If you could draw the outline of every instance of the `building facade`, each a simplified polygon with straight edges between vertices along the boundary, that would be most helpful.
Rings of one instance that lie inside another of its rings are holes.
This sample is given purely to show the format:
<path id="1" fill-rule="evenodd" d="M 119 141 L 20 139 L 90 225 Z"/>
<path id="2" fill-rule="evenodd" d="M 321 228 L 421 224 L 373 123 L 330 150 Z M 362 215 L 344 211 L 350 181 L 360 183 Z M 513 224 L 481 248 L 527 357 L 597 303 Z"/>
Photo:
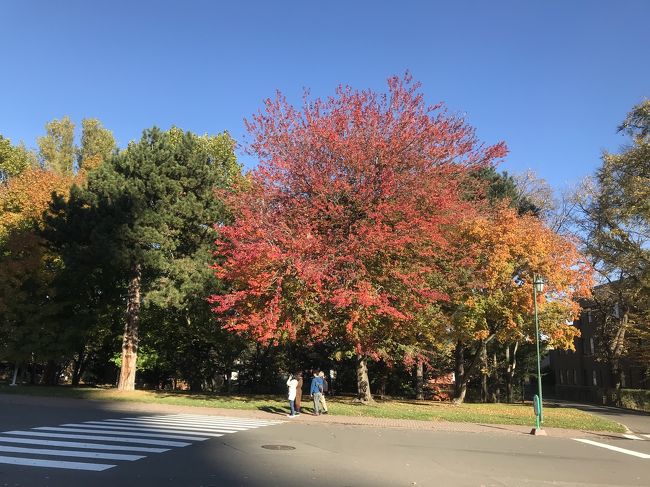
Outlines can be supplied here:
<path id="1" fill-rule="evenodd" d="M 585 306 L 580 316 L 573 324 L 581 330 L 581 336 L 574 340 L 575 351 L 552 350 L 549 354 L 550 370 L 554 380 L 556 397 L 564 399 L 600 403 L 608 402 L 609 391 L 616 388 L 616 379 L 610 365 L 598 348 L 600 346 L 597 335 L 598 325 L 596 321 L 597 313 Z M 628 360 L 622 359 L 621 364 L 622 371 L 621 384 L 623 388 L 636 389 L 650 389 L 650 385 L 644 368 L 635 365 Z M 618 311 L 613 309 L 614 314 Z"/>

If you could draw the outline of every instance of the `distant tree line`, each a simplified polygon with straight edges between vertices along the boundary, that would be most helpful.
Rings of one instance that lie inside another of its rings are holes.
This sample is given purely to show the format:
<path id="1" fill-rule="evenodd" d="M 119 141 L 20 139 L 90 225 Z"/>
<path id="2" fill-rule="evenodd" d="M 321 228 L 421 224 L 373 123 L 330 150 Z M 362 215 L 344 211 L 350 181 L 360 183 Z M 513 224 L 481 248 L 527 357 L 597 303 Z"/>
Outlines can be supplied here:
<path id="1" fill-rule="evenodd" d="M 227 132 L 201 136 L 178 128 L 145 130 L 140 139 L 118 149 L 111 132 L 94 119 L 83 119 L 78 146 L 73 122 L 67 117 L 49 122 L 35 152 L 0 136 L 0 356 L 7 377 L 30 383 L 113 383 L 120 389 L 185 387 L 198 391 L 276 392 L 285 372 L 316 367 L 334 371 L 333 389 L 356 394 L 363 403 L 373 401 L 373 393 L 426 398 L 428 380 L 455 373 L 454 400 L 464 401 L 469 387 L 472 399 L 487 401 L 515 400 L 517 387 L 532 371 L 534 344 L 532 281 L 535 275 L 544 276 L 547 291 L 538 298 L 543 345 L 570 349 L 578 332 L 570 323 L 579 311 L 578 300 L 591 294 L 593 270 L 622 284 L 618 297 L 627 317 L 617 325 L 629 339 L 619 352 L 647 360 L 648 260 L 648 186 L 648 103 L 637 106 L 621 128 L 631 134 L 634 144 L 621 154 L 607 154 L 588 195 L 582 191 L 554 206 L 549 185 L 530 174 L 514 177 L 495 169 L 508 150 L 502 142 L 490 147 L 478 141 L 472 127 L 440 106 L 427 107 L 417 84 L 408 77 L 390 79 L 386 94 L 340 87 L 334 96 L 295 107 L 278 95 L 247 123 L 258 166 L 245 174 L 235 155 L 235 143 Z"/>

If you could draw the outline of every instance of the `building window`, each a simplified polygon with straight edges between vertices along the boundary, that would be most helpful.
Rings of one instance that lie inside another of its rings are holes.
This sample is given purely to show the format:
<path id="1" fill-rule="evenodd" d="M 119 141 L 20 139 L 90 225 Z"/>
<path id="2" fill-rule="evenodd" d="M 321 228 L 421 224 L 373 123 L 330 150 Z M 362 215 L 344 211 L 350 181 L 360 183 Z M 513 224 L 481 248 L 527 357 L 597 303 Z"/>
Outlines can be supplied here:
<path id="1" fill-rule="evenodd" d="M 589 344 L 590 342 L 590 353 L 593 355 L 595 352 L 595 346 L 593 337 L 590 337 Z"/>
<path id="2" fill-rule="evenodd" d="M 589 310 L 587 313 L 587 319 L 588 323 L 592 323 L 592 312 Z"/>
<path id="3" fill-rule="evenodd" d="M 621 387 L 626 387 L 626 377 L 624 372 L 622 372 L 621 375 Z"/>
<path id="4" fill-rule="evenodd" d="M 620 318 L 620 311 L 619 304 L 620 303 L 616 302 L 613 308 L 613 313 L 614 317 L 619 318 Z"/>
<path id="5" fill-rule="evenodd" d="M 560 369 L 559 372 L 559 380 L 561 385 L 564 384 L 564 374 L 562 369 Z"/>
<path id="6" fill-rule="evenodd" d="M 596 386 L 598 385 L 597 376 L 597 372 L 598 371 L 594 370 L 592 372 L 592 381 L 594 386 Z"/>
<path id="7" fill-rule="evenodd" d="M 578 384 L 578 378 L 577 369 L 573 369 L 573 384 L 576 385 Z"/>

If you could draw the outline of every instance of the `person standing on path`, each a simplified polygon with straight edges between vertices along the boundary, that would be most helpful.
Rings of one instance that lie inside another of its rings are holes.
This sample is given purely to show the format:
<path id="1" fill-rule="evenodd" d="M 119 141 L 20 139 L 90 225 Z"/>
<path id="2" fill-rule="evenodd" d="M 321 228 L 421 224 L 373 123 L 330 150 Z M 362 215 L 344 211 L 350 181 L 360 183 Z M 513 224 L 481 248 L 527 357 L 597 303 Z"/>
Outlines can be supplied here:
<path id="1" fill-rule="evenodd" d="M 328 410 L 325 396 L 328 391 L 329 387 L 328 386 L 328 382 L 323 371 L 320 371 L 319 376 L 322 382 L 322 392 L 320 396 L 320 404 L 322 405 L 323 413 L 324 414 L 328 414 Z"/>
<path id="2" fill-rule="evenodd" d="M 323 384 L 322 379 L 318 376 L 319 371 L 315 369 L 313 371 L 313 376 L 311 382 L 310 392 L 310 396 L 313 400 L 314 406 L 314 415 L 320 415 L 320 404 L 322 393 L 323 388 Z"/>
<path id="3" fill-rule="evenodd" d="M 298 381 L 291 373 L 286 383 L 288 387 L 288 397 L 290 408 L 290 412 L 289 417 L 295 417 L 296 415 L 295 406 L 295 402 L 297 390 Z"/>
<path id="4" fill-rule="evenodd" d="M 301 409 L 301 399 L 302 395 L 303 381 L 302 372 L 297 372 L 296 374 L 297 384 L 295 402 L 295 406 L 296 414 L 300 414 L 302 412 Z"/>

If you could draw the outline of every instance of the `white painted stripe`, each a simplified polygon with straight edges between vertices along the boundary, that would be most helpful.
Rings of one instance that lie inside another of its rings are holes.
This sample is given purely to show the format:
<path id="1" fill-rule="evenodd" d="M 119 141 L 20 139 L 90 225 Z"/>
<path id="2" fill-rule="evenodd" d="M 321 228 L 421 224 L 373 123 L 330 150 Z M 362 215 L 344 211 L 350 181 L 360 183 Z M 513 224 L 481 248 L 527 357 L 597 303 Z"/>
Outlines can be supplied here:
<path id="1" fill-rule="evenodd" d="M 217 424 L 219 425 L 226 424 L 245 427 L 256 427 L 269 426 L 278 423 L 270 423 L 265 421 L 251 420 L 240 420 L 233 418 L 221 418 L 217 417 L 211 419 L 203 418 L 181 417 L 175 416 L 142 416 L 138 417 L 120 418 L 123 419 L 138 419 L 161 420 L 183 422 L 187 424 Z"/>
<path id="2" fill-rule="evenodd" d="M 13 457 L 0 456 L 0 464 L 8 464 L 28 466 L 79 470 L 98 471 L 102 471 L 116 466 L 115 465 L 90 463 L 72 462 L 47 460 Z"/>
<path id="3" fill-rule="evenodd" d="M 257 421 L 238 421 L 237 419 L 217 418 L 212 419 L 190 418 L 186 418 L 175 416 L 134 416 L 136 417 L 120 418 L 121 419 L 146 419 L 155 420 L 174 421 L 189 424 L 231 424 L 235 426 L 253 426 L 257 427 L 270 425 L 268 423 Z"/>
<path id="4" fill-rule="evenodd" d="M 635 440 L 641 440 L 643 439 L 635 435 L 631 434 L 623 434 L 622 436 L 628 439 Z"/>
<path id="5" fill-rule="evenodd" d="M 237 431 L 246 431 L 246 430 L 258 428 L 260 426 L 246 426 L 225 424 L 205 424 L 189 423 L 184 421 L 153 419 L 111 419 L 104 422 L 117 422 L 125 424 L 144 424 L 165 425 L 169 425 L 179 427 L 206 428 L 222 428 Z"/>
<path id="6" fill-rule="evenodd" d="M 174 414 L 176 415 L 158 416 L 161 417 L 173 417 L 193 419 L 221 420 L 225 420 L 247 422 L 252 422 L 268 424 L 275 424 L 282 423 L 285 421 L 277 420 L 256 419 L 248 418 L 231 417 L 223 416 L 204 415 L 182 414 Z"/>
<path id="7" fill-rule="evenodd" d="M 25 453 L 38 455 L 63 456 L 83 458 L 102 459 L 115 460 L 134 461 L 147 457 L 138 455 L 132 455 L 112 453 L 93 452 L 87 451 L 63 450 L 44 449 L 36 448 L 28 448 L 0 445 L 0 452 L 13 453 Z"/>
<path id="8" fill-rule="evenodd" d="M 244 425 L 225 422 L 221 423 L 215 422 L 204 423 L 196 422 L 191 422 L 180 420 L 145 419 L 125 419 L 120 421 L 143 422 L 161 424 L 169 424 L 183 426 L 211 428 L 225 428 L 242 431 L 264 427 L 259 425 Z"/>
<path id="9" fill-rule="evenodd" d="M 591 445 L 618 452 L 644 459 L 650 459 L 650 454 L 646 454 L 622 448 L 617 447 L 603 443 L 596 442 L 591 440 L 572 438 L 576 441 Z"/>
<path id="10" fill-rule="evenodd" d="M 142 432 L 121 431 L 113 429 L 107 431 L 104 429 L 95 429 L 76 427 L 72 428 L 62 427 L 38 427 L 32 429 L 37 430 L 74 433 L 110 434 L 113 432 L 122 436 L 131 436 L 161 438 L 196 441 L 204 441 L 209 438 L 204 437 L 198 437 L 161 434 Z"/>
<path id="11" fill-rule="evenodd" d="M 650 434 L 643 434 L 642 436 L 646 437 L 646 438 L 650 439 Z"/>
<path id="12" fill-rule="evenodd" d="M 161 446 L 178 447 L 183 447 L 191 445 L 191 443 L 183 442 L 165 441 L 161 440 L 134 438 L 129 438 L 114 436 L 106 436 L 86 435 L 70 434 L 43 432 L 27 431 L 6 431 L 2 433 L 6 434 L 22 436 L 32 436 L 53 438 L 76 439 L 81 439 L 114 442 L 140 444 L 148 444 Z"/>
<path id="13" fill-rule="evenodd" d="M 102 444 L 74 442 L 47 440 L 43 440 L 28 438 L 0 437 L 0 442 L 11 443 L 32 444 L 37 445 L 54 446 L 76 448 L 95 450 L 135 451 L 139 452 L 160 453 L 168 451 L 170 450 L 167 448 L 156 448 L 129 446 Z"/>
<path id="14" fill-rule="evenodd" d="M 140 422 L 136 423 L 132 422 L 126 422 L 118 420 L 111 420 L 100 423 L 107 425 L 115 425 L 126 426 L 130 425 L 139 426 L 148 426 L 158 428 L 172 429 L 178 431 L 189 432 L 194 431 L 204 435 L 205 432 L 224 433 L 234 433 L 241 430 L 236 430 L 228 428 L 204 427 L 190 427 L 179 425 L 170 425 L 163 423 L 156 423 Z"/>
<path id="15" fill-rule="evenodd" d="M 170 428 L 163 428 L 143 426 L 120 425 L 118 424 L 112 425 L 102 422 L 87 422 L 90 423 L 96 423 L 94 424 L 81 424 L 77 425 L 69 424 L 65 424 L 62 426 L 70 426 L 90 428 L 95 428 L 104 430 L 108 430 L 107 432 L 115 431 L 117 433 L 121 433 L 122 430 L 141 432 L 144 434 L 147 432 L 151 432 L 170 433 L 184 435 L 197 435 L 196 438 L 207 437 L 219 437 L 223 436 L 223 433 L 214 433 L 202 431 L 192 432 L 194 431 L 178 430 Z M 195 439 L 189 437 L 187 439 Z M 230 431 L 225 432 L 230 434 Z"/>
<path id="16" fill-rule="evenodd" d="M 174 416 L 141 416 L 121 418 L 115 418 L 118 419 L 155 419 L 181 421 L 186 423 L 209 424 L 229 424 L 245 426 L 265 426 L 269 425 L 268 422 L 255 420 L 240 420 L 236 418 L 229 418 L 215 417 L 209 418 L 185 417 L 173 415 Z"/>

